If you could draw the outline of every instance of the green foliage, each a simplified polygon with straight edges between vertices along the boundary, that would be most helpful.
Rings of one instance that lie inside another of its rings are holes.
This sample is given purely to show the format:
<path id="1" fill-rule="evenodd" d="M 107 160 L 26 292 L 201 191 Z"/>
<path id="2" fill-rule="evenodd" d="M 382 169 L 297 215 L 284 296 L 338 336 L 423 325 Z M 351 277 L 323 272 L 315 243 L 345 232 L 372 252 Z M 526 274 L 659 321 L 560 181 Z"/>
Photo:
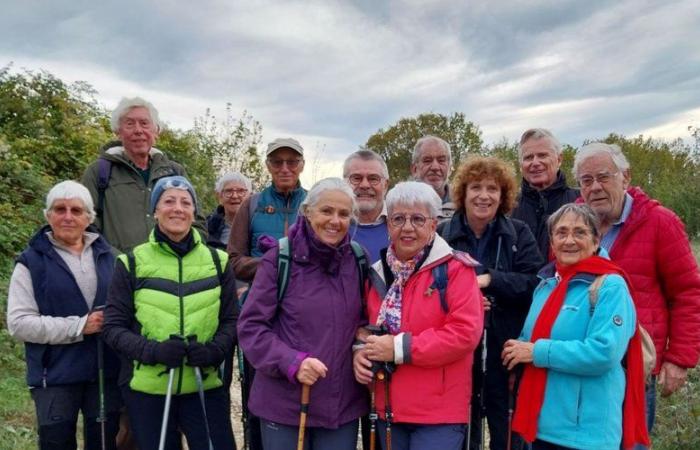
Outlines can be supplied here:
<path id="1" fill-rule="evenodd" d="M 467 121 L 464 114 L 456 112 L 449 116 L 434 113 L 422 114 L 414 118 L 403 118 L 393 125 L 386 129 L 380 129 L 368 139 L 365 147 L 376 152 L 383 157 L 388 166 L 390 181 L 392 185 L 399 181 L 408 179 L 410 175 L 411 154 L 417 140 L 426 135 L 433 135 L 441 138 L 451 144 L 453 167 L 457 167 L 468 153 L 479 152 L 483 143 L 480 128 L 471 121 Z"/>
<path id="2" fill-rule="evenodd" d="M 700 370 L 696 368 L 689 371 L 686 385 L 680 389 L 668 398 L 658 397 L 657 404 L 657 418 L 652 438 L 655 450 L 696 450 L 700 448 Z"/>
<path id="3" fill-rule="evenodd" d="M 245 110 L 237 117 L 233 115 L 230 102 L 226 106 L 226 113 L 224 118 L 220 120 L 207 109 L 204 116 L 196 118 L 191 132 L 196 142 L 197 153 L 209 159 L 212 163 L 217 176 L 230 171 L 238 171 L 250 178 L 253 182 L 254 189 L 259 190 L 269 183 L 269 174 L 264 166 L 262 157 L 258 150 L 262 137 L 262 125 Z"/>
<path id="4" fill-rule="evenodd" d="M 620 145 L 630 164 L 632 179 L 632 185 L 638 185 L 653 198 L 657 199 L 665 206 L 678 214 L 686 225 L 687 232 L 691 236 L 697 236 L 700 232 L 700 161 L 696 158 L 693 148 L 679 139 L 669 143 L 640 136 L 633 138 L 627 138 L 621 135 L 611 134 L 603 141 Z"/>

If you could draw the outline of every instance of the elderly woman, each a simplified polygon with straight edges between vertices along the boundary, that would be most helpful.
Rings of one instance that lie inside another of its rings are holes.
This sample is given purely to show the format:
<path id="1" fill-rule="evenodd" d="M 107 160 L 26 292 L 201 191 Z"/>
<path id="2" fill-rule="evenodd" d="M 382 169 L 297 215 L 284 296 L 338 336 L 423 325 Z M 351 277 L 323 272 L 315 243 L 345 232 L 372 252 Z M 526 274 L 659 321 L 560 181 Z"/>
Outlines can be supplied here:
<path id="1" fill-rule="evenodd" d="M 93 202 L 87 187 L 73 181 L 64 181 L 54 186 L 47 195 L 44 214 L 48 224 L 36 233 L 18 259 L 9 285 L 7 321 L 10 334 L 25 343 L 27 367 L 27 380 L 36 408 L 40 449 L 77 449 L 76 426 L 78 412 L 82 411 L 85 449 L 101 449 L 101 422 L 105 419 L 105 448 L 114 448 L 118 425 L 118 413 L 121 401 L 116 383 L 118 364 L 116 356 L 108 349 L 103 349 L 99 336 L 103 323 L 103 311 L 114 262 L 109 244 L 89 226 L 94 219 Z M 104 380 L 104 390 L 99 389 L 99 377 Z M 100 409 L 106 410 L 106 417 L 101 415 Z"/>
<path id="2" fill-rule="evenodd" d="M 299 215 L 287 238 L 290 254 L 286 291 L 278 280 L 280 247 L 274 246 L 264 254 L 240 316 L 238 328 L 240 345 L 256 371 L 248 405 L 251 412 L 261 418 L 262 439 L 265 450 L 288 449 L 296 447 L 299 422 L 300 395 L 303 385 L 311 385 L 305 448 L 322 449 L 355 450 L 357 440 L 358 418 L 367 412 L 365 390 L 353 379 L 351 350 L 356 330 L 361 324 L 363 307 L 361 285 L 362 277 L 360 259 L 368 260 L 365 253 L 350 240 L 348 229 L 357 209 L 352 189 L 340 178 L 327 178 L 314 185 L 301 205 Z M 283 298 L 277 298 L 281 289 Z"/>
<path id="3" fill-rule="evenodd" d="M 230 418 L 228 397 L 220 379 L 218 368 L 235 342 L 236 305 L 235 282 L 224 252 L 207 247 L 198 231 L 191 227 L 198 207 L 194 189 L 183 176 L 161 178 L 156 184 L 151 196 L 152 210 L 156 223 L 148 242 L 138 245 L 132 252 L 119 256 L 105 311 L 104 338 L 124 359 L 119 381 L 138 446 L 143 449 L 158 449 L 162 421 L 167 420 L 165 449 L 179 449 L 179 429 L 184 433 L 190 449 L 226 449 L 234 447 Z M 169 395 L 173 397 L 165 416 L 164 406 Z"/>
<path id="4" fill-rule="evenodd" d="M 533 450 L 582 449 L 615 450 L 631 447 L 635 442 L 649 444 L 644 415 L 644 380 L 641 345 L 634 306 L 624 272 L 608 259 L 597 255 L 600 242 L 597 217 L 587 205 L 568 204 L 563 206 L 548 219 L 551 246 L 555 260 L 540 271 L 541 281 L 534 293 L 533 302 L 519 340 L 508 340 L 502 352 L 503 364 L 510 370 L 520 363 L 525 365 L 512 428 L 533 444 Z"/>
<path id="5" fill-rule="evenodd" d="M 437 219 L 441 206 L 441 200 L 432 187 L 420 182 L 403 182 L 389 191 L 386 200 L 391 245 L 382 254 L 381 260 L 374 264 L 370 276 L 372 282 L 367 294 L 367 312 L 372 334 L 359 333 L 364 345 L 358 344 L 354 359 L 354 369 L 357 382 L 371 385 L 372 413 L 379 411 L 379 436 L 395 450 L 425 448 L 462 449 L 470 402 L 473 353 L 478 343 L 483 323 L 482 297 L 478 289 L 473 260 L 463 253 L 457 253 L 436 233 Z"/>
<path id="6" fill-rule="evenodd" d="M 438 232 L 454 249 L 470 253 L 480 264 L 476 269 L 478 286 L 485 297 L 486 305 L 485 329 L 481 347 L 474 356 L 478 360 L 486 359 L 485 372 L 483 364 L 475 371 L 473 401 L 480 408 L 474 408 L 472 417 L 475 422 L 486 417 L 488 421 L 491 450 L 504 450 L 507 446 L 508 422 L 509 374 L 501 365 L 500 354 L 505 342 L 519 335 L 530 304 L 532 292 L 537 283 L 537 272 L 544 263 L 533 235 L 525 223 L 507 216 L 514 206 L 516 191 L 516 181 L 511 167 L 501 160 L 490 157 L 470 157 L 457 171 L 452 186 L 452 197 L 457 209 L 452 219 L 439 225 Z M 472 426 L 472 442 L 479 442 L 483 432 L 480 427 Z M 515 450 L 521 447 L 522 441 L 515 436 L 512 446 Z"/>
<path id="7" fill-rule="evenodd" d="M 208 244 L 217 248 L 225 249 L 228 243 L 233 220 L 241 205 L 250 195 L 252 187 L 251 180 L 238 172 L 228 172 L 223 175 L 217 180 L 215 188 L 217 199 L 219 204 L 215 210 L 207 217 L 206 221 L 208 236 Z"/>

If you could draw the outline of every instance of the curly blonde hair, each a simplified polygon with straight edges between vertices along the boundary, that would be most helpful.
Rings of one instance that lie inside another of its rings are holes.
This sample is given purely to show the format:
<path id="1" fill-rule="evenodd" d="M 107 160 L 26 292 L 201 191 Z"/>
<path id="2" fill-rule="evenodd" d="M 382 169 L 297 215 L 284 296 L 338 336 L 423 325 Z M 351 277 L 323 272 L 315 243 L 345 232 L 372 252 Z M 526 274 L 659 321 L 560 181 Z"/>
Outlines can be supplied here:
<path id="1" fill-rule="evenodd" d="M 506 215 L 514 208 L 516 200 L 517 190 L 517 185 L 515 175 L 512 167 L 502 160 L 494 157 L 473 156 L 468 158 L 457 170 L 451 185 L 451 192 L 452 200 L 457 207 L 458 211 L 465 212 L 465 204 L 467 186 L 472 182 L 479 181 L 488 178 L 492 178 L 499 185 L 501 192 L 501 198 L 497 213 Z"/>

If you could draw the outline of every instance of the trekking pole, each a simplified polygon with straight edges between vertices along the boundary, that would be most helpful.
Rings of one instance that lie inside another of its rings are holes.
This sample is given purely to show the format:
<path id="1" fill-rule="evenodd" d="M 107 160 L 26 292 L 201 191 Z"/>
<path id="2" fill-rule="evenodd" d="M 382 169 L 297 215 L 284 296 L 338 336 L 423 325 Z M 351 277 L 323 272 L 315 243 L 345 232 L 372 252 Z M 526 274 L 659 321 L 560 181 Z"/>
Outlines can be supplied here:
<path id="1" fill-rule="evenodd" d="M 486 311 L 484 319 L 484 330 L 482 340 L 481 369 L 481 374 L 480 399 L 479 398 L 480 406 L 480 445 L 479 449 L 484 450 L 485 446 L 486 412 L 485 409 L 485 401 L 484 397 L 487 372 L 487 358 L 488 352 L 487 348 L 488 344 L 488 335 L 490 315 L 490 311 Z M 491 301 L 492 305 L 493 308 L 493 301 Z"/>
<path id="2" fill-rule="evenodd" d="M 390 401 L 390 388 L 391 374 L 393 369 L 388 363 L 384 363 L 384 369 L 379 375 L 379 379 L 384 381 L 385 403 L 386 434 L 386 446 L 384 450 L 392 450 L 392 433 L 391 426 L 393 419 L 393 414 Z"/>
<path id="3" fill-rule="evenodd" d="M 106 420 L 105 403 L 104 380 L 104 343 L 101 334 L 97 336 L 97 348 L 98 370 L 99 410 L 99 414 L 97 420 L 100 424 L 101 450 L 106 450 Z"/>
<path id="4" fill-rule="evenodd" d="M 169 368 L 169 377 L 164 409 L 160 438 L 158 450 L 164 450 L 165 446 L 166 437 L 172 394 L 172 389 L 174 380 L 175 372 L 175 368 Z"/>
<path id="5" fill-rule="evenodd" d="M 514 398 L 514 387 L 515 383 L 516 375 L 515 371 L 511 371 L 509 375 L 508 382 L 508 389 L 509 393 L 508 402 L 508 422 L 507 445 L 507 450 L 511 450 L 512 442 L 511 443 L 512 435 L 512 425 L 514 406 L 515 399 Z"/>
<path id="6" fill-rule="evenodd" d="M 304 436 L 309 403 L 310 401 L 310 385 L 304 384 L 302 386 L 301 398 L 300 419 L 297 447 L 297 450 L 303 450 L 304 446 Z"/>
<path id="7" fill-rule="evenodd" d="M 241 422 L 243 434 L 243 446 L 242 450 L 249 450 L 250 434 L 248 427 L 248 418 L 246 401 L 247 399 L 247 390 L 245 387 L 245 375 L 244 358 L 241 347 L 239 345 L 236 350 L 238 365 L 238 370 L 239 372 L 238 377 L 241 393 L 242 404 L 241 413 Z"/>
<path id="8" fill-rule="evenodd" d="M 373 364 L 372 369 L 372 374 L 370 394 L 370 411 L 369 415 L 370 425 L 370 446 L 369 450 L 375 450 L 376 446 L 376 425 L 378 417 L 376 410 L 376 395 L 375 391 L 376 387 L 376 375 L 375 364 Z"/>
<path id="9" fill-rule="evenodd" d="M 472 422 L 471 413 L 471 408 L 469 408 L 468 414 L 468 418 L 469 422 L 467 423 L 466 432 L 466 443 L 465 450 L 470 450 L 471 436 L 471 420 Z"/>
<path id="10" fill-rule="evenodd" d="M 209 446 L 209 450 L 213 450 L 213 444 L 211 438 L 211 434 L 208 422 L 204 392 L 202 375 L 200 367 L 193 367 L 197 386 L 200 402 L 203 414 L 205 430 L 207 434 L 208 442 Z M 195 343 L 197 339 L 196 335 L 191 335 L 186 338 L 189 343 Z"/>

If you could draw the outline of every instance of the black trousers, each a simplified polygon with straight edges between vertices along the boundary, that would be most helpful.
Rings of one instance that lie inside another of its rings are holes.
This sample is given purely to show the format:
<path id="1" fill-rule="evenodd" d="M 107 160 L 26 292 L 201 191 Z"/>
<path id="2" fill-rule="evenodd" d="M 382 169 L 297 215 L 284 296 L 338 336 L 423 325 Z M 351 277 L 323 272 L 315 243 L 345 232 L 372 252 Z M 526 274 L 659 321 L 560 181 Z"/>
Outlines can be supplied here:
<path id="1" fill-rule="evenodd" d="M 554 444 L 540 440 L 535 440 L 532 444 L 532 450 L 576 450 L 566 447 L 560 445 Z"/>
<path id="2" fill-rule="evenodd" d="M 77 446 L 76 434 L 78 414 L 82 411 L 83 417 L 83 434 L 86 450 L 96 450 L 101 449 L 101 424 L 98 420 L 99 416 L 99 388 L 98 383 L 82 383 L 67 385 L 49 386 L 45 388 L 31 388 L 30 393 L 35 405 L 38 424 L 39 444 L 39 450 L 75 450 Z M 116 449 L 116 436 L 119 429 L 119 410 L 122 404 L 120 393 L 114 381 L 106 381 L 104 390 L 106 415 L 105 430 L 107 450 Z"/>
<path id="3" fill-rule="evenodd" d="M 166 436 L 165 448 L 169 450 L 179 450 L 180 430 L 185 436 L 190 450 L 207 450 L 210 436 L 215 450 L 229 450 L 236 449 L 231 425 L 229 397 L 222 386 L 221 387 L 204 391 L 207 418 L 211 435 L 207 436 L 204 424 L 204 416 L 198 393 L 176 395 L 172 396 Z M 137 444 L 141 450 L 158 449 L 166 396 L 141 393 L 124 386 L 122 392 Z"/>

